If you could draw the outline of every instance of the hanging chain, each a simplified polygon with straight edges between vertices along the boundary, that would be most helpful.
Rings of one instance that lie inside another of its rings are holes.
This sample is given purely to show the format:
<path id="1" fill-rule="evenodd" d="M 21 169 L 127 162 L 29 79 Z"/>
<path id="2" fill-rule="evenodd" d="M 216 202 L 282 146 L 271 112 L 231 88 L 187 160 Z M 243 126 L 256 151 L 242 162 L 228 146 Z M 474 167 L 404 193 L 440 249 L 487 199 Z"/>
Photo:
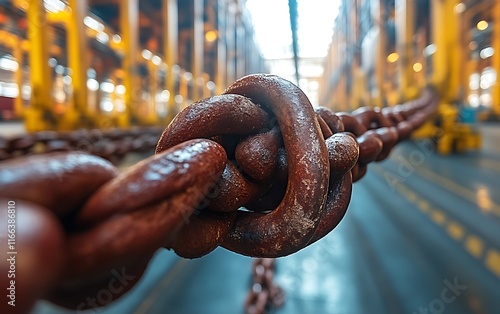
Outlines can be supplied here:
<path id="1" fill-rule="evenodd" d="M 80 310 L 96 306 L 82 301 L 108 287 L 118 271 L 132 278 L 123 288 L 113 292 L 110 302 L 126 292 L 138 281 L 154 252 L 161 247 L 173 249 L 178 255 L 189 258 L 201 257 L 219 246 L 247 256 L 271 258 L 292 254 L 318 240 L 334 229 L 346 212 L 351 196 L 352 184 L 365 174 L 368 163 L 386 158 L 393 147 L 426 121 L 436 111 L 437 101 L 435 93 L 429 89 L 417 100 L 390 108 L 361 108 L 351 114 L 335 113 L 325 108 L 313 108 L 305 95 L 298 87 L 279 77 L 268 75 L 251 75 L 238 80 L 221 95 L 198 101 L 180 112 L 162 134 L 156 146 L 156 154 L 120 173 L 111 163 L 100 157 L 80 152 L 57 152 L 7 160 L 0 164 L 0 196 L 2 204 L 15 203 L 16 210 L 18 261 L 18 272 L 29 274 L 28 284 L 20 278 L 18 293 L 27 295 L 26 312 L 37 299 L 44 298 L 62 306 Z M 247 302 L 247 309 L 281 304 L 283 293 L 272 283 L 273 263 L 265 259 L 256 261 L 254 277 L 260 288 L 254 284 Z M 5 225 L 10 218 L 7 211 L 2 211 L 0 222 Z M 11 142 L 7 147 L 19 147 Z"/>

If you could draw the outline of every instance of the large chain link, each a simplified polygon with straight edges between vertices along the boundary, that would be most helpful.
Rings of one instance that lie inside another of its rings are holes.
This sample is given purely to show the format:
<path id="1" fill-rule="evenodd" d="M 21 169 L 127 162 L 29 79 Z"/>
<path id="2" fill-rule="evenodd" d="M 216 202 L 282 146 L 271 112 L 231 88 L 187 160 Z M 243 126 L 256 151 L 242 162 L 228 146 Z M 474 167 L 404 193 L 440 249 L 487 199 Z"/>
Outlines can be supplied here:
<path id="1" fill-rule="evenodd" d="M 351 114 L 335 113 L 325 108 L 313 108 L 307 98 L 299 88 L 284 79 L 269 75 L 251 75 L 237 81 L 221 95 L 196 102 L 180 113 L 164 131 L 157 145 L 155 155 L 119 173 L 112 164 L 99 157 L 77 152 L 53 153 L 8 160 L 0 164 L 0 203 L 15 202 L 17 230 L 18 271 L 19 275 L 18 294 L 25 294 L 25 307 L 16 310 L 27 312 L 36 299 L 43 298 L 67 307 L 82 309 L 94 306 L 81 301 L 105 288 L 113 278 L 113 271 L 125 270 L 136 280 L 113 295 L 113 300 L 128 291 L 140 277 L 153 253 L 160 247 L 171 248 L 180 256 L 194 258 L 202 256 L 221 246 L 243 255 L 271 258 L 292 254 L 318 240 L 335 228 L 345 214 L 350 200 L 352 184 L 364 175 L 368 163 L 384 159 L 396 143 L 405 139 L 435 111 L 437 102 L 434 91 L 428 90 L 417 100 L 390 108 L 361 108 Z M 1 226 L 7 226 L 7 211 L 1 210 Z M 2 263 L 2 271 L 10 265 Z M 2 284 L 9 285 L 2 276 Z"/>

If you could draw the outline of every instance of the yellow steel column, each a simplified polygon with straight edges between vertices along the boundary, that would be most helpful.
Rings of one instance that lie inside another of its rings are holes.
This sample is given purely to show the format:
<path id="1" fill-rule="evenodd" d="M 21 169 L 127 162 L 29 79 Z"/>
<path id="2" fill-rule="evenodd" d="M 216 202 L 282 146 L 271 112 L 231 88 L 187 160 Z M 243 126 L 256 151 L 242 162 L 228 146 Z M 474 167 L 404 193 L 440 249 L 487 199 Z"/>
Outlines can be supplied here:
<path id="1" fill-rule="evenodd" d="M 493 111 L 496 116 L 500 119 L 500 1 L 496 0 L 493 9 L 494 11 L 493 15 L 494 27 L 492 37 L 493 41 L 492 45 L 494 50 L 494 54 L 492 57 L 492 65 L 496 72 L 496 82 L 492 89 L 493 103 Z"/>
<path id="2" fill-rule="evenodd" d="M 164 28 L 164 48 L 165 61 L 168 67 L 166 74 L 166 88 L 170 94 L 168 101 L 167 109 L 166 122 L 171 121 L 176 114 L 175 91 L 175 74 L 173 70 L 178 61 L 178 13 L 177 0 L 164 0 L 162 6 L 162 17 Z"/>
<path id="3" fill-rule="evenodd" d="M 226 0 L 217 0 L 217 28 L 218 32 L 217 45 L 217 62 L 215 83 L 216 87 L 216 93 L 221 94 L 226 87 L 226 58 L 227 54 L 226 47 L 226 32 L 227 22 L 226 15 L 227 5 Z"/>
<path id="4" fill-rule="evenodd" d="M 158 66 L 153 63 L 148 61 L 148 71 L 150 79 L 149 82 L 149 91 L 150 95 L 148 107 L 149 107 L 148 111 L 147 124 L 153 125 L 158 123 L 157 101 L 156 96 L 158 92 L 159 81 L 158 70 Z"/>
<path id="5" fill-rule="evenodd" d="M 415 12 L 416 8 L 415 4 L 415 0 L 397 0 L 396 14 L 397 36 L 396 45 L 399 56 L 398 68 L 399 86 L 399 98 L 404 101 L 417 96 L 418 91 L 413 78 L 414 77 L 413 64 L 415 61 L 413 53 L 413 37 L 415 34 Z"/>
<path id="6" fill-rule="evenodd" d="M 193 42 L 192 63 L 192 67 L 191 71 L 193 76 L 192 82 L 193 90 L 193 101 L 197 101 L 201 98 L 200 91 L 198 83 L 198 78 L 202 77 L 204 69 L 204 22 L 203 18 L 204 2 L 203 0 L 193 0 L 193 25 L 192 29 L 193 33 Z"/>
<path id="7" fill-rule="evenodd" d="M 178 95 L 180 95 L 181 100 L 180 104 L 178 101 L 178 105 L 180 105 L 180 110 L 182 110 L 188 105 L 189 97 L 188 87 L 189 81 L 187 73 L 185 70 L 181 70 L 180 76 L 179 79 L 179 91 Z"/>
<path id="8" fill-rule="evenodd" d="M 27 13 L 28 21 L 28 38 L 30 42 L 30 53 L 29 53 L 31 72 L 31 83 L 32 93 L 30 106 L 26 113 L 25 120 L 25 124 L 27 131 L 32 132 L 56 128 L 56 121 L 53 112 L 51 93 L 52 80 L 48 63 L 48 34 L 47 29 L 48 25 L 43 0 L 30 1 Z"/>
<path id="9" fill-rule="evenodd" d="M 123 59 L 123 66 L 125 73 L 123 80 L 124 85 L 126 89 L 125 97 L 126 110 L 119 115 L 118 122 L 119 127 L 126 127 L 129 125 L 130 117 L 135 118 L 136 114 L 136 104 L 139 100 L 141 91 L 141 86 L 137 81 L 137 74 L 138 40 L 138 31 L 139 25 L 138 21 L 139 13 L 139 5 L 138 0 L 123 0 L 119 2 L 120 6 L 120 26 L 125 52 Z"/>
<path id="10" fill-rule="evenodd" d="M 379 107 L 383 107 L 384 103 L 384 91 L 385 73 L 387 66 L 386 55 L 386 51 L 387 35 L 385 32 L 385 18 L 384 14 L 385 8 L 385 0 L 379 0 L 378 16 L 379 18 L 378 24 L 379 28 L 379 34 L 378 57 L 378 61 L 376 64 L 376 73 L 378 94 L 375 100 L 374 104 Z"/>
<path id="11" fill-rule="evenodd" d="M 81 115 L 86 116 L 88 111 L 87 90 L 87 72 L 89 63 L 88 56 L 88 50 L 86 30 L 83 19 L 87 16 L 88 6 L 87 0 L 70 0 L 69 3 L 71 9 L 72 9 L 70 18 L 68 19 L 67 28 L 68 51 L 69 59 L 69 66 L 72 71 L 72 83 L 73 89 L 71 106 L 61 122 L 64 129 L 71 129 L 76 128 Z"/>
<path id="12" fill-rule="evenodd" d="M 442 100 L 451 102 L 456 100 L 459 94 L 459 73 L 460 61 L 459 36 L 461 36 L 457 31 L 459 24 L 459 15 L 455 13 L 454 8 L 461 0 L 447 0 L 443 1 L 431 1 L 432 7 L 432 17 L 431 22 L 433 42 L 436 44 L 436 51 L 433 56 L 433 72 L 432 83 L 439 89 Z"/>
<path id="13" fill-rule="evenodd" d="M 431 15 L 432 39 L 436 47 L 436 52 L 432 55 L 433 75 L 430 82 L 438 89 L 440 100 L 438 111 L 438 117 L 440 120 L 440 127 L 441 135 L 438 140 L 437 147 L 438 151 L 442 154 L 448 154 L 452 152 L 454 148 L 462 147 L 464 142 L 467 142 L 471 133 L 470 129 L 459 125 L 458 116 L 458 111 L 455 105 L 460 97 L 460 72 L 459 68 L 462 66 L 460 56 L 460 43 L 459 36 L 462 36 L 458 31 L 460 15 L 455 12 L 455 7 L 461 0 L 446 0 L 444 1 L 431 1 Z"/>
<path id="14" fill-rule="evenodd" d="M 19 89 L 19 93 L 15 100 L 14 107 L 14 112 L 17 117 L 22 117 L 24 113 L 23 101 L 22 97 L 23 75 L 23 54 L 21 42 L 22 38 L 16 36 L 14 37 L 16 44 L 12 45 L 13 51 L 13 56 L 19 65 L 18 69 L 15 73 L 15 81 Z"/>
<path id="15" fill-rule="evenodd" d="M 226 32 L 225 36 L 226 46 L 226 86 L 234 82 L 235 80 L 235 61 L 234 63 L 236 49 L 235 44 L 235 13 L 234 0 L 227 1 L 226 22 Z"/>

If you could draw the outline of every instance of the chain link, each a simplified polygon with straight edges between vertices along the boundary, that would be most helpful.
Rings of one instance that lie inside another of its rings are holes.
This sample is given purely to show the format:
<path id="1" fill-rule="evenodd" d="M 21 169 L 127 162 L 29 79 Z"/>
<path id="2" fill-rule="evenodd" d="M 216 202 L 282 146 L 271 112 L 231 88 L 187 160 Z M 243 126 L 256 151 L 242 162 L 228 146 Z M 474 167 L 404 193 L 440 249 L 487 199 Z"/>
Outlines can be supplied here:
<path id="1" fill-rule="evenodd" d="M 281 287 L 277 286 L 274 282 L 274 277 L 276 270 L 276 260 L 273 258 L 255 258 L 252 264 L 252 284 L 245 300 L 244 306 L 246 314 L 262 314 L 266 313 L 270 310 L 279 308 L 284 304 L 285 300 L 284 292 Z"/>
<path id="2" fill-rule="evenodd" d="M 395 144 L 409 137 L 410 133 L 424 123 L 437 108 L 436 94 L 430 88 L 417 100 L 390 108 L 361 108 L 352 113 L 334 113 L 326 108 L 313 108 L 301 90 L 284 79 L 269 75 L 251 75 L 237 81 L 221 95 L 202 100 L 189 106 L 177 116 L 164 131 L 157 145 L 155 155 L 119 173 L 113 165 L 100 157 L 78 152 L 59 152 L 13 159 L 0 163 L 0 202 L 17 201 L 20 258 L 27 260 L 19 271 L 34 274 L 28 278 L 32 288 L 19 288 L 25 293 L 30 292 L 30 300 L 44 298 L 69 308 L 86 309 L 95 305 L 81 302 L 88 296 L 98 294 L 113 278 L 113 271 L 125 270 L 135 280 L 113 295 L 109 302 L 128 291 L 140 277 L 153 253 L 160 247 L 172 249 L 180 256 L 194 258 L 207 254 L 219 246 L 247 256 L 271 258 L 292 254 L 327 235 L 342 220 L 350 201 L 352 184 L 365 174 L 368 163 L 386 158 Z M 258 311 L 270 304 L 281 305 L 283 293 L 271 282 L 274 261 L 260 258 L 254 268 L 254 276 L 261 289 L 254 288 L 248 298 L 246 308 Z M 22 151 L 22 141 L 10 140 L 3 152 Z M 23 232 L 32 225 L 31 216 L 37 216 L 37 226 L 23 237 Z M 0 221 L 7 220 L 4 212 Z M 261 265 L 265 271 L 256 270 Z"/>
<path id="3" fill-rule="evenodd" d="M 111 161 L 115 164 L 119 163 L 127 153 L 134 152 L 142 153 L 152 151 L 155 147 L 162 129 L 155 127 L 136 127 L 129 129 L 116 129 L 102 130 L 98 129 L 84 130 L 86 129 L 67 132 L 44 131 L 28 134 L 22 134 L 10 137 L 4 137 L 0 136 L 0 161 L 39 154 L 43 154 L 55 152 L 84 151 Z"/>

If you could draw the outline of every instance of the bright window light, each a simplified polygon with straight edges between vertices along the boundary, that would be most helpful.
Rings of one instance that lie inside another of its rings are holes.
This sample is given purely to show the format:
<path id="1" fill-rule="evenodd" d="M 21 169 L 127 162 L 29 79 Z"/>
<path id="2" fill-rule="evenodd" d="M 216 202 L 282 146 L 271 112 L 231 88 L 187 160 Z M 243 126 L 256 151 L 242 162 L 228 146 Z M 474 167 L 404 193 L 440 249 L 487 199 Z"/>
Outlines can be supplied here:
<path id="1" fill-rule="evenodd" d="M 277 59 L 290 58 L 293 56 L 289 9 L 287 0 L 275 0 L 271 1 L 263 0 L 247 0 L 246 7 L 250 12 L 254 27 L 256 38 L 264 57 L 268 59 Z M 314 1 L 298 0 L 298 13 L 297 32 L 300 57 L 323 57 L 327 55 L 327 50 L 332 38 L 334 22 L 339 10 L 340 0 L 318 0 Z"/>
<path id="2" fill-rule="evenodd" d="M 1 85 L 1 90 L 0 95 L 9 98 L 14 98 L 18 97 L 19 93 L 19 88 L 17 84 L 15 83 L 2 82 Z"/>
<path id="3" fill-rule="evenodd" d="M 141 54 L 144 59 L 149 60 L 153 57 L 153 53 L 149 50 L 148 49 L 144 49 Z"/>
<path id="4" fill-rule="evenodd" d="M 486 47 L 480 51 L 480 56 L 482 59 L 486 59 L 494 55 L 494 49 L 491 47 Z"/>
<path id="5" fill-rule="evenodd" d="M 110 112 L 113 111 L 114 106 L 111 100 L 109 99 L 103 99 L 100 104 L 101 109 L 106 112 Z"/>
<path id="6" fill-rule="evenodd" d="M 92 17 L 90 16 L 86 16 L 84 19 L 84 24 L 88 27 L 98 32 L 103 32 L 105 28 L 104 25 Z"/>
<path id="7" fill-rule="evenodd" d="M 66 7 L 64 3 L 62 1 L 58 0 L 44 0 L 44 5 L 46 10 L 50 12 L 56 13 L 59 12 L 64 11 Z"/>
<path id="8" fill-rule="evenodd" d="M 87 88 L 91 91 L 97 91 L 99 88 L 99 84 L 97 80 L 93 79 L 89 79 L 87 82 Z"/>
<path id="9" fill-rule="evenodd" d="M 103 32 L 101 32 L 96 35 L 96 39 L 100 42 L 104 44 L 107 44 L 109 41 L 109 35 Z"/>
<path id="10" fill-rule="evenodd" d="M 14 72 L 18 70 L 19 69 L 19 65 L 17 61 L 10 55 L 6 55 L 1 58 L 0 59 L 0 69 Z"/>
<path id="11" fill-rule="evenodd" d="M 158 66 L 159 65 L 160 65 L 162 60 L 159 56 L 155 55 L 151 58 L 152 63 Z"/>
<path id="12" fill-rule="evenodd" d="M 100 84 L 101 91 L 108 93 L 112 93 L 114 91 L 115 87 L 115 85 L 114 84 L 110 82 L 105 81 Z"/>
<path id="13" fill-rule="evenodd" d="M 126 91 L 126 89 L 124 85 L 117 85 L 115 89 L 116 93 L 120 95 L 124 95 Z"/>
<path id="14" fill-rule="evenodd" d="M 431 44 L 427 46 L 424 50 L 424 56 L 426 56 L 426 57 L 430 56 L 436 52 L 437 50 L 437 48 L 435 44 Z"/>

